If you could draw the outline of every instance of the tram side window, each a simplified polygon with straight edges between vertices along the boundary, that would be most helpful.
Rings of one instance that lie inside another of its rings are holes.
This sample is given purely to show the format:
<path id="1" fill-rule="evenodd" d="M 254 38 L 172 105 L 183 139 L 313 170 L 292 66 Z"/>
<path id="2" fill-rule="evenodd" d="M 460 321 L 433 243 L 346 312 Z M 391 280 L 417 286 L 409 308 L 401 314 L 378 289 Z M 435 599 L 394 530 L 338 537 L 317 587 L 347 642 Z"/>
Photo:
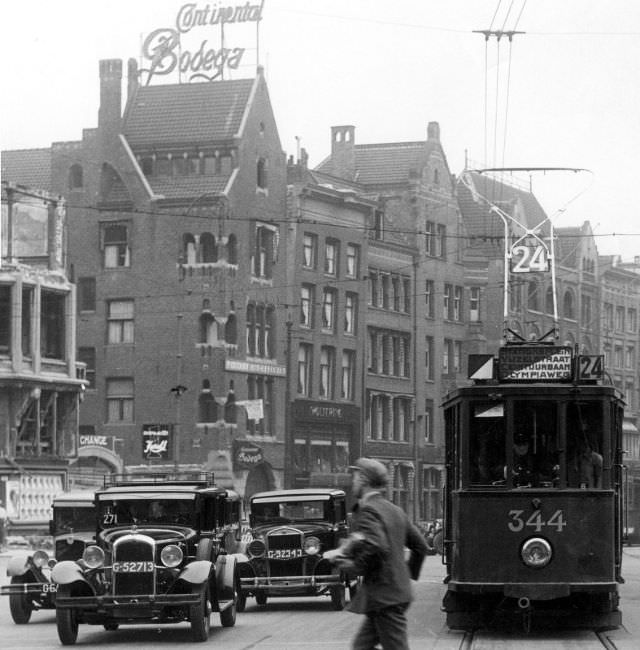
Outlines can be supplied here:
<path id="1" fill-rule="evenodd" d="M 471 415 L 470 438 L 470 457 L 471 461 L 470 474 L 470 481 L 472 485 L 481 486 L 500 486 L 505 484 L 505 436 L 504 407 L 502 403 L 493 403 L 489 404 L 476 404 L 473 408 Z"/>
<path id="2" fill-rule="evenodd" d="M 567 486 L 571 488 L 602 488 L 603 450 L 603 416 L 601 402 L 574 402 L 567 405 Z"/>
<path id="3" fill-rule="evenodd" d="M 514 487 L 559 487 L 560 475 L 559 459 L 560 455 L 557 425 L 557 410 L 556 403 L 548 401 L 522 401 L 514 401 L 514 425 L 511 473 Z"/>

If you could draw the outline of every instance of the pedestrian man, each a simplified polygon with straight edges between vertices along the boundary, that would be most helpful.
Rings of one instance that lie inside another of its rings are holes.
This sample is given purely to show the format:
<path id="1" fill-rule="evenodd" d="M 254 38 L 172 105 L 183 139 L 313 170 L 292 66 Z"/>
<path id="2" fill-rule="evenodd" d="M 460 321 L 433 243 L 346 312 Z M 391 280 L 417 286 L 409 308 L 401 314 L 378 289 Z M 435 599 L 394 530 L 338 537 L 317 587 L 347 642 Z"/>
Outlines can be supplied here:
<path id="1" fill-rule="evenodd" d="M 353 472 L 352 483 L 354 496 L 358 499 L 353 518 L 353 532 L 341 548 L 323 554 L 344 571 L 352 575 L 362 576 L 362 583 L 349 607 L 352 612 L 364 614 L 365 618 L 352 643 L 353 650 L 373 650 L 380 643 L 384 650 L 408 650 L 406 611 L 412 599 L 411 579 L 417 580 L 427 547 L 421 533 L 408 519 L 406 513 L 383 496 L 388 480 L 387 470 L 383 464 L 373 459 L 361 458 L 350 468 Z M 405 546 L 411 551 L 407 562 L 405 558 Z"/>

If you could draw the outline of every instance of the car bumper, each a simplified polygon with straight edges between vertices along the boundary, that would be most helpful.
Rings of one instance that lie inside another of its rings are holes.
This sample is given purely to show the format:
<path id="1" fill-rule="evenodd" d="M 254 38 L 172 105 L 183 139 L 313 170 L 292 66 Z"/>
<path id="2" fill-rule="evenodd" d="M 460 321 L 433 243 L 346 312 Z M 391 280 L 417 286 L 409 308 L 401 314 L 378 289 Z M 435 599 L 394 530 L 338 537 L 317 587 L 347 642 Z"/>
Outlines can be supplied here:
<path id="1" fill-rule="evenodd" d="M 324 589 L 333 586 L 344 584 L 339 574 L 329 574 L 327 575 L 305 576 L 296 575 L 272 577 L 268 576 L 263 576 L 245 577 L 240 579 L 241 587 L 244 592 L 252 591 L 251 592 L 267 590 L 272 593 L 281 592 L 289 592 L 300 589 L 312 592 Z"/>

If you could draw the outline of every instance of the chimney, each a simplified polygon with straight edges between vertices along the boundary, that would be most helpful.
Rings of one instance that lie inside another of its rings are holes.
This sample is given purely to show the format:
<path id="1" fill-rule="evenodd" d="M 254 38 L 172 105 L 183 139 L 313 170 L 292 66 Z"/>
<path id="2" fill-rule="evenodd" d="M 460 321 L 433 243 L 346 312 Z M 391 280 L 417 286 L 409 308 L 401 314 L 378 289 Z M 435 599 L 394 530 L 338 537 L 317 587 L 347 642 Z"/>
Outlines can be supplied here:
<path id="1" fill-rule="evenodd" d="M 331 154 L 332 174 L 345 179 L 353 180 L 355 173 L 355 127 L 351 125 L 331 126 Z"/>
<path id="2" fill-rule="evenodd" d="M 117 132 L 120 126 L 122 99 L 122 61 L 117 59 L 109 59 L 99 61 L 100 81 L 100 103 L 98 121 L 98 125 L 99 129 L 112 129 Z"/>
<path id="3" fill-rule="evenodd" d="M 138 66 L 137 62 L 135 58 L 130 58 L 128 61 L 127 84 L 127 102 L 131 101 L 139 85 L 138 74 Z"/>
<path id="4" fill-rule="evenodd" d="M 427 136 L 427 140 L 430 141 L 440 142 L 440 128 L 438 122 L 433 121 L 428 123 Z"/>

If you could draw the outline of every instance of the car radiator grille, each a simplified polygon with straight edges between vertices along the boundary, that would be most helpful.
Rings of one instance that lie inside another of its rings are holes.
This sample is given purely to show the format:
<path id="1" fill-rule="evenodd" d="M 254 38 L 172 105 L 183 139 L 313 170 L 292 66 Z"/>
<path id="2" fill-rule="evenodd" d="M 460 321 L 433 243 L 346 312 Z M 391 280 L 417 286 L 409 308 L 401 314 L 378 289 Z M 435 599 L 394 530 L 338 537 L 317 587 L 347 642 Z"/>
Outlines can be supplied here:
<path id="1" fill-rule="evenodd" d="M 267 550 L 273 550 L 302 548 L 302 535 L 298 533 L 291 534 L 271 535 L 267 537 Z"/>
<path id="2" fill-rule="evenodd" d="M 149 572 L 121 573 L 113 572 L 113 596 L 124 595 L 155 594 L 155 571 Z M 114 546 L 113 562 L 134 562 L 147 561 L 154 562 L 154 544 L 138 538 L 118 540 Z"/>
<path id="3" fill-rule="evenodd" d="M 268 573 L 270 577 L 297 576 L 306 575 L 306 563 L 300 559 L 296 559 L 294 560 L 281 560 L 275 561 L 273 560 L 269 561 Z"/>
<path id="4" fill-rule="evenodd" d="M 84 540 L 76 539 L 71 543 L 67 543 L 66 538 L 62 539 L 56 540 L 55 549 L 55 556 L 57 561 L 70 560 L 75 561 L 82 557 L 85 546 Z"/>

